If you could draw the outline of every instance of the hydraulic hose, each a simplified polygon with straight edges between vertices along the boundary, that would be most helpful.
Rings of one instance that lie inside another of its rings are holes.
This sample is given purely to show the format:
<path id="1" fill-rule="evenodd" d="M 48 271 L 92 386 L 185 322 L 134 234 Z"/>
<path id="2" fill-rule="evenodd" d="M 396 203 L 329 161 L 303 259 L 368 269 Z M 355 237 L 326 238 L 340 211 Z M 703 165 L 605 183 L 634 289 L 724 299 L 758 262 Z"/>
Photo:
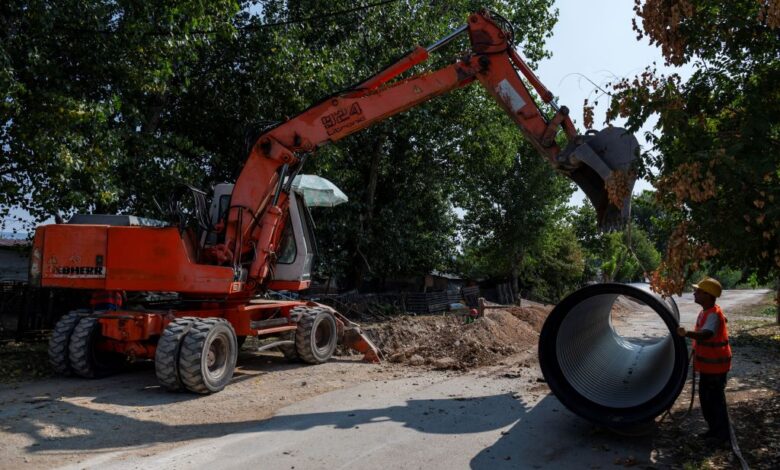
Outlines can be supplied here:
<path id="1" fill-rule="evenodd" d="M 672 405 L 682 390 L 686 379 L 688 367 L 688 353 L 685 340 L 674 333 L 679 324 L 679 310 L 671 298 L 665 299 L 650 291 L 647 285 L 607 283 L 588 286 L 569 295 L 554 308 L 544 324 L 539 341 L 539 361 L 545 379 L 553 393 L 569 410 L 594 423 L 617 430 L 637 429 L 650 423 Z M 635 334 L 622 336 L 617 330 L 613 316 L 613 307 L 620 296 L 627 301 L 620 301 L 622 317 L 630 326 L 633 322 L 641 326 L 640 316 L 645 319 L 654 312 L 659 318 L 659 334 L 649 340 L 640 338 Z"/>

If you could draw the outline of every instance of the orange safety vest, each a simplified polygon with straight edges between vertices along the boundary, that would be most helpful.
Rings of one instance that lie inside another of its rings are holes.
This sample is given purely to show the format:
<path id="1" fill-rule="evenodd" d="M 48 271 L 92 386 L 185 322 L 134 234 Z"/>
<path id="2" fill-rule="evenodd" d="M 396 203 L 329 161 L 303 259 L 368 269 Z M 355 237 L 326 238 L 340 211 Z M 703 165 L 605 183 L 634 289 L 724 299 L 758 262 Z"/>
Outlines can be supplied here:
<path id="1" fill-rule="evenodd" d="M 100 306 L 113 306 L 113 309 L 117 309 L 123 306 L 123 299 L 122 292 L 118 290 L 102 290 L 93 292 L 90 301 L 90 306 L 94 309 Z"/>
<path id="2" fill-rule="evenodd" d="M 701 311 L 697 319 L 695 331 L 699 333 L 706 322 L 708 315 L 717 315 L 720 321 L 717 330 L 713 332 L 713 336 L 706 340 L 702 341 L 693 341 L 693 347 L 695 352 L 694 359 L 694 367 L 696 371 L 706 374 L 720 374 L 728 372 L 731 367 L 732 352 L 729 343 L 727 327 L 727 321 L 720 307 L 717 305 L 709 309 Z"/>

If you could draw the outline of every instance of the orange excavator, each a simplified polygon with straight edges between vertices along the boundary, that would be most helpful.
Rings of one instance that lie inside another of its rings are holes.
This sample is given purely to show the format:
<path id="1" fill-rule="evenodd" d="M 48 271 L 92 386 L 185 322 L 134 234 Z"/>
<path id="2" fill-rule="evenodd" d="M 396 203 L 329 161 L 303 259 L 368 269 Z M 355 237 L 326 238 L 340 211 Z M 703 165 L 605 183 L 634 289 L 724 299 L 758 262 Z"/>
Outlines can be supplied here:
<path id="1" fill-rule="evenodd" d="M 57 322 L 49 346 L 49 359 L 56 372 L 96 378 L 128 360 L 154 360 L 158 381 L 167 389 L 209 393 L 221 390 L 232 378 L 241 341 L 250 336 L 258 337 L 262 349 L 277 348 L 288 358 L 314 364 L 329 360 L 339 342 L 364 354 L 365 360 L 378 361 L 380 353 L 358 326 L 327 306 L 301 300 L 273 300 L 264 295 L 270 291 L 302 291 L 310 286 L 314 243 L 311 220 L 306 203 L 293 185 L 312 151 L 449 91 L 479 82 L 506 112 L 533 146 L 561 173 L 575 181 L 596 207 L 600 224 L 607 227 L 627 218 L 633 181 L 631 167 L 638 153 L 637 139 L 618 127 L 578 136 L 566 107 L 557 107 L 553 97 L 515 50 L 511 25 L 498 15 L 484 11 L 472 14 L 465 25 L 429 47 L 417 47 L 406 56 L 351 89 L 329 97 L 262 134 L 255 143 L 235 184 L 219 184 L 209 204 L 204 193 L 195 191 L 194 226 L 121 215 L 76 215 L 66 223 L 39 226 L 35 232 L 30 271 L 32 285 L 89 290 L 94 297 L 90 308 L 69 312 Z M 469 55 L 442 69 L 402 79 L 396 78 L 463 33 L 467 33 L 472 47 Z M 145 292 L 168 298 L 166 302 L 126 302 L 125 295 Z M 530 88 L 551 108 L 550 117 L 537 105 Z M 567 145 L 557 144 L 561 131 Z"/>

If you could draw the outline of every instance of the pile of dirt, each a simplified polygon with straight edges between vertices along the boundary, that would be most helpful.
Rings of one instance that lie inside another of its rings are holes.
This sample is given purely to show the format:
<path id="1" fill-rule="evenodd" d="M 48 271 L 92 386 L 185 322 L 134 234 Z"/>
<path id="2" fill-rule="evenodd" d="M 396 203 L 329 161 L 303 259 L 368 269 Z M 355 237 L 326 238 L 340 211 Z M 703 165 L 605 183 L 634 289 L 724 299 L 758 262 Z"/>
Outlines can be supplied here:
<path id="1" fill-rule="evenodd" d="M 537 304 L 533 306 L 488 310 L 485 316 L 465 325 L 462 317 L 454 315 L 438 316 L 410 316 L 398 317 L 383 323 L 364 325 L 363 329 L 381 350 L 389 361 L 417 365 L 424 365 L 439 369 L 463 370 L 497 363 L 503 358 L 527 349 L 536 347 L 539 333 L 551 308 Z"/>

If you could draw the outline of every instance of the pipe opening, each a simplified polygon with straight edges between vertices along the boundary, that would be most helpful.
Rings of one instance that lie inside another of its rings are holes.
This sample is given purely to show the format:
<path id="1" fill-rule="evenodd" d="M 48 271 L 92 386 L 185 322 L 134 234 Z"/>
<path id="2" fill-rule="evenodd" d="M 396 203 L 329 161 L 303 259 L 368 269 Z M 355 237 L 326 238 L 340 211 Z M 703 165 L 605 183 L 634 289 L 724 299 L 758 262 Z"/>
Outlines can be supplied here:
<path id="1" fill-rule="evenodd" d="M 638 346 L 650 346 L 668 340 L 671 333 L 663 319 L 653 309 L 643 302 L 630 296 L 618 295 L 612 305 L 610 315 L 610 324 L 614 332 L 620 340 Z"/>
<path id="2" fill-rule="evenodd" d="M 572 294 L 558 304 L 546 321 L 540 337 L 539 351 L 542 370 L 551 389 L 561 401 L 574 412 L 592 421 L 613 427 L 650 421 L 673 403 L 683 386 L 687 372 L 687 348 L 683 339 L 673 333 L 679 322 L 679 313 L 673 300 L 660 298 L 643 285 L 601 284 L 587 287 Z"/>

